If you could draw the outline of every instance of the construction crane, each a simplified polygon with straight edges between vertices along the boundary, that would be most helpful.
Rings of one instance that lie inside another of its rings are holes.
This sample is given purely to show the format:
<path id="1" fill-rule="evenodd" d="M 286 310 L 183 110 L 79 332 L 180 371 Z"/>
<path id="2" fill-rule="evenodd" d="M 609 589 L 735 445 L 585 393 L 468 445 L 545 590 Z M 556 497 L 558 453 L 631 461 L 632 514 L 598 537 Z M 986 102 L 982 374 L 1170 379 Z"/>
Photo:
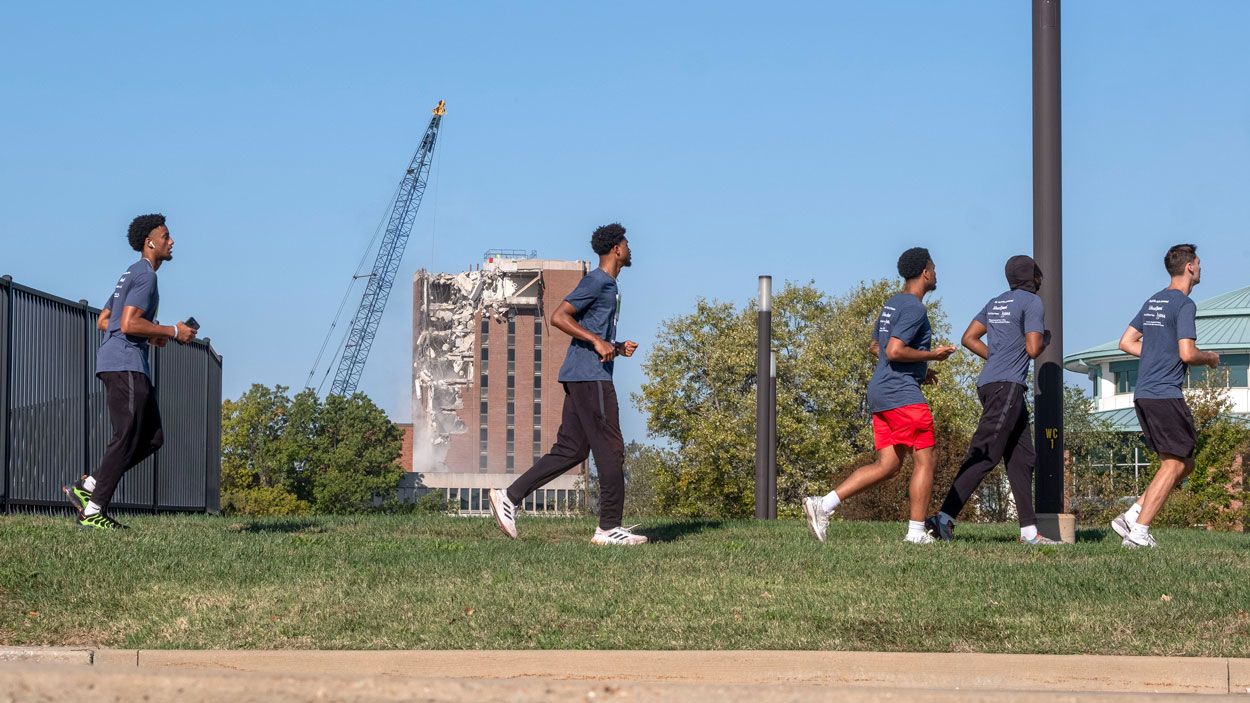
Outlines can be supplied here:
<path id="1" fill-rule="evenodd" d="M 359 306 L 347 335 L 330 393 L 340 395 L 349 395 L 355 391 L 366 362 L 404 253 L 405 247 L 424 193 L 440 124 L 445 111 L 444 101 L 440 100 L 432 111 L 433 115 L 400 185 L 392 208 L 386 230 Z"/>

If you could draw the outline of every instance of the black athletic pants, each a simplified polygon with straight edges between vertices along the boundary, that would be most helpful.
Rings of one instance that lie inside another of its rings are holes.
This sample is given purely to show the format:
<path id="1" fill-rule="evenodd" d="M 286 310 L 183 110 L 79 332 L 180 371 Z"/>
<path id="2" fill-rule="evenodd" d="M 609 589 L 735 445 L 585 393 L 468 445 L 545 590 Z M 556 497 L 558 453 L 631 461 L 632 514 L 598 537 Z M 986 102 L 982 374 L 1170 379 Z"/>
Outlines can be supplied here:
<path id="1" fill-rule="evenodd" d="M 1021 527 L 1037 524 L 1032 498 L 1032 481 L 1035 463 L 1035 452 L 1032 441 L 1028 413 L 1024 397 L 1026 386 L 1010 382 L 993 382 L 979 387 L 977 391 L 984 409 L 962 465 L 946 498 L 941 510 L 953 518 L 958 516 L 968 499 L 988 474 L 1001 460 L 1005 459 L 1007 474 L 1019 518 Z"/>
<path id="2" fill-rule="evenodd" d="M 163 432 L 156 398 L 148 376 L 142 372 L 121 371 L 117 372 L 101 372 L 98 376 L 105 385 L 108 408 L 113 434 L 98 468 L 94 474 L 96 482 L 91 501 L 103 508 L 108 506 L 122 476 L 130 469 L 140 463 L 163 445 Z"/>
<path id="3" fill-rule="evenodd" d="M 508 496 L 514 505 L 520 505 L 527 495 L 584 461 L 592 451 L 599 479 L 600 495 L 600 528 L 606 530 L 620 527 L 624 497 L 624 482 L 623 471 L 624 445 L 619 423 L 617 398 L 612 381 L 564 382 L 565 396 L 561 424 L 553 447 L 509 487 Z"/>

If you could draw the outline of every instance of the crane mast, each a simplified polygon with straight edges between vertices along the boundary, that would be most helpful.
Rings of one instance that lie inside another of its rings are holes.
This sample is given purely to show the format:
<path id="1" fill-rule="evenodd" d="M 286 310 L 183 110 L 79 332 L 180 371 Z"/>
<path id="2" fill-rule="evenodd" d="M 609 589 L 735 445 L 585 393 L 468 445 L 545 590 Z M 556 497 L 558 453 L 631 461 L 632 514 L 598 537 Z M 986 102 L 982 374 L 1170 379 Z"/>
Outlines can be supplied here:
<path id="1" fill-rule="evenodd" d="M 330 394 L 349 395 L 356 390 L 399 268 L 410 233 L 425 190 L 441 120 L 445 112 L 444 101 L 440 100 L 432 112 L 432 118 L 403 178 L 391 211 L 386 230 L 359 306 L 356 312 L 344 346 Z"/>

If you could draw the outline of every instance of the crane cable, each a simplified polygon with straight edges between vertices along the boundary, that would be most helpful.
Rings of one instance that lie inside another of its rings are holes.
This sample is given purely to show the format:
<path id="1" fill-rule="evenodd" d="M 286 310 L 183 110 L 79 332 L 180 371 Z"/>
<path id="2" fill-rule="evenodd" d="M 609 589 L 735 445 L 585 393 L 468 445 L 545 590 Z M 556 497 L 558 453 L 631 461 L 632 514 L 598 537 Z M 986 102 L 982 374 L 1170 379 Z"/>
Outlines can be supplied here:
<path id="1" fill-rule="evenodd" d="M 385 224 L 388 222 L 390 213 L 398 196 L 403 184 L 402 179 L 388 202 L 387 208 L 379 222 L 368 245 L 363 254 L 342 298 L 315 360 L 306 380 L 305 387 L 310 386 L 317 369 L 335 330 L 336 325 L 341 319 L 347 302 L 357 281 L 362 277 L 368 277 L 361 273 Z M 337 351 L 327 366 L 325 374 L 317 388 L 318 395 L 333 366 L 333 360 L 339 356 Z M 340 348 L 345 342 L 347 334 L 345 333 L 339 344 Z"/>

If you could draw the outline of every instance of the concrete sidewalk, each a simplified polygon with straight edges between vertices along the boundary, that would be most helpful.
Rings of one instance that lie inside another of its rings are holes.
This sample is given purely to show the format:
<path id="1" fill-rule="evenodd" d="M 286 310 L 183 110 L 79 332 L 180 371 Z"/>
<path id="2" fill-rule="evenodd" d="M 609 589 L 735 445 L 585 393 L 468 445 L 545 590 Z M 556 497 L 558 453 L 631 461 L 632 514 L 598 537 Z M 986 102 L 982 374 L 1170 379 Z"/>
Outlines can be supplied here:
<path id="1" fill-rule="evenodd" d="M 788 651 L 476 651 L 166 650 L 0 649 L 0 661 L 24 661 L 27 665 L 0 665 L 0 681 L 20 671 L 39 671 L 41 662 L 56 662 L 60 671 L 135 677 L 248 674 L 270 676 L 327 676 L 382 683 L 393 678 L 457 683 L 458 687 L 499 683 L 533 684 L 561 682 L 579 690 L 585 685 L 674 684 L 722 687 L 810 687 L 906 689 L 968 693 L 1014 691 L 1161 694 L 1250 694 L 1250 659 L 1050 655 L 888 653 Z"/>
<path id="2" fill-rule="evenodd" d="M 505 701 L 509 703 L 703 703 L 796 703 L 817 700 L 827 703 L 996 703 L 1005 700 L 1021 703 L 1185 703 L 1247 700 L 1242 696 L 1171 693 L 1040 692 L 944 690 L 851 686 L 820 686 L 808 684 L 744 684 L 736 685 L 674 682 L 593 682 L 581 681 L 433 679 L 398 676 L 336 676 L 167 669 L 78 667 L 32 664 L 4 664 L 0 666 L 0 702 L 80 703 L 85 697 L 94 703 L 131 703 L 135 701 L 176 701 L 180 703 L 398 703 L 405 700 L 433 703 L 480 703 L 484 701 Z"/>

